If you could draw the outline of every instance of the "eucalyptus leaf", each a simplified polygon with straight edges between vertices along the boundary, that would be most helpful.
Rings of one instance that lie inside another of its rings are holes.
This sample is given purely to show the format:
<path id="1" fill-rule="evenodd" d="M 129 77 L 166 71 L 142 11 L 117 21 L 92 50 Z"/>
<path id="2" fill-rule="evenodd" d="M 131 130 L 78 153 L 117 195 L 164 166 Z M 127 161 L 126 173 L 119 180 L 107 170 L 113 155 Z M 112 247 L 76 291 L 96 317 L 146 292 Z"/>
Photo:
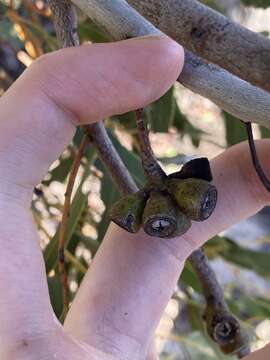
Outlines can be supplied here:
<path id="1" fill-rule="evenodd" d="M 223 115 L 225 124 L 226 133 L 227 145 L 229 146 L 234 145 L 240 142 L 247 140 L 247 135 L 246 128 L 242 121 L 239 120 L 232 115 L 228 113 L 223 111 Z"/>
<path id="2" fill-rule="evenodd" d="M 50 299 L 54 312 L 58 319 L 60 318 L 62 314 L 63 304 L 63 297 L 62 286 L 59 274 L 57 274 L 52 277 L 47 277 L 49 291 Z"/>
<path id="3" fill-rule="evenodd" d="M 80 186 L 72 202 L 70 210 L 70 214 L 68 223 L 66 231 L 65 242 L 65 247 L 67 247 L 70 241 L 80 219 L 82 213 L 87 205 L 87 195 L 83 193 Z M 58 259 L 58 253 L 59 231 L 59 226 L 55 236 L 51 240 L 45 250 L 44 256 L 46 267 L 47 273 L 56 268 Z"/>
<path id="4" fill-rule="evenodd" d="M 171 87 L 169 91 L 158 100 L 151 105 L 151 110 L 148 112 L 146 112 L 150 126 L 150 129 L 154 132 L 168 132 L 168 129 L 172 126 L 175 115 L 176 103 L 174 96 L 174 87 Z"/>
<path id="5" fill-rule="evenodd" d="M 243 247 L 232 240 L 225 237 L 216 236 L 207 244 L 206 248 L 216 247 L 217 251 L 217 255 L 221 256 L 226 260 L 243 268 L 251 270 L 262 276 L 270 276 L 270 253 L 258 251 Z"/>

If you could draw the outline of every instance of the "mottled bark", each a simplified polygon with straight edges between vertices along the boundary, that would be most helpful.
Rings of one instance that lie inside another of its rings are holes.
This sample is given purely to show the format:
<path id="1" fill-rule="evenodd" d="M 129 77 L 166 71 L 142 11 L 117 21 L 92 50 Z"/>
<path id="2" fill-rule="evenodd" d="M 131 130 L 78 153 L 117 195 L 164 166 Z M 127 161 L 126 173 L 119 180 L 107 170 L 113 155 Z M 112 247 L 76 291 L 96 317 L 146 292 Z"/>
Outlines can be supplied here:
<path id="1" fill-rule="evenodd" d="M 207 258 L 201 248 L 192 253 L 189 259 L 195 272 L 200 280 L 206 303 L 205 311 L 203 316 L 206 322 L 207 331 L 209 335 L 219 346 L 224 353 L 229 354 L 235 353 L 239 358 L 242 358 L 250 353 L 249 342 L 247 335 L 241 327 L 239 322 L 230 312 L 224 298 L 223 290 L 218 282 L 214 271 L 211 267 Z"/>
<path id="2" fill-rule="evenodd" d="M 267 37 L 253 32 L 195 0 L 128 0 L 128 2 L 162 31 L 182 44 L 186 48 L 207 60 L 220 66 L 247 81 L 270 91 L 270 41 Z"/>
<path id="3" fill-rule="evenodd" d="M 185 65 L 179 80 L 185 86 L 194 92 L 208 98 L 225 110 L 241 120 L 251 122 L 256 122 L 270 128 L 270 94 L 267 92 L 250 84 L 218 66 L 207 63 L 197 56 L 190 52 L 186 52 L 186 60 Z M 87 15 L 103 27 L 116 40 L 124 39 L 137 36 L 161 33 L 156 29 L 146 20 L 123 0 L 86 0 L 72 0 L 74 4 L 81 8 Z"/>

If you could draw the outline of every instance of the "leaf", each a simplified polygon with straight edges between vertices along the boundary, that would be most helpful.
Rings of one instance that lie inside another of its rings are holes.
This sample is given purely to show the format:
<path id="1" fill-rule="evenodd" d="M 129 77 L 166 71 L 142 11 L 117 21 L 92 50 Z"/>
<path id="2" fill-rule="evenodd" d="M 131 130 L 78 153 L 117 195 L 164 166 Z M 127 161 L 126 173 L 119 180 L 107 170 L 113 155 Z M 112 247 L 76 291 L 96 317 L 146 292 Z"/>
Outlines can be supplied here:
<path id="1" fill-rule="evenodd" d="M 211 246 L 216 246 L 217 251 L 217 255 L 222 256 L 224 259 L 241 267 L 255 271 L 256 273 L 262 276 L 270 276 L 270 253 L 252 250 L 239 245 L 230 239 L 223 237 L 217 236 L 207 243 L 206 249 L 209 248 L 211 249 Z M 222 246 L 218 245 L 222 242 Z"/>
<path id="2" fill-rule="evenodd" d="M 181 345 L 189 356 L 185 357 L 188 359 L 197 360 L 232 360 L 237 358 L 234 356 L 230 356 L 222 354 L 218 348 L 211 340 L 211 339 L 205 336 L 200 332 L 196 331 L 191 333 L 186 336 L 180 336 Z"/>
<path id="3" fill-rule="evenodd" d="M 101 220 L 97 227 L 98 237 L 98 243 L 101 243 L 107 231 L 110 222 L 110 218 L 109 215 L 111 206 L 120 198 L 120 195 L 115 186 L 107 170 L 100 160 L 99 159 L 96 163 L 97 168 L 103 172 L 103 176 L 101 184 L 101 198 L 104 203 L 106 207 Z"/>
<path id="4" fill-rule="evenodd" d="M 81 42 L 90 40 L 96 43 L 102 43 L 107 42 L 110 40 L 108 35 L 96 24 L 91 21 L 92 20 L 87 20 L 79 25 L 79 34 Z"/>
<path id="5" fill-rule="evenodd" d="M 267 128 L 263 126 L 259 126 L 260 131 L 262 139 L 263 138 L 270 138 L 270 130 Z"/>
<path id="6" fill-rule="evenodd" d="M 112 132 L 108 131 L 110 137 L 117 151 L 136 183 L 141 188 L 144 184 L 144 173 L 143 168 L 141 164 L 141 160 L 139 156 L 135 154 L 135 153 L 128 150 L 123 146 L 121 144 L 114 134 Z"/>
<path id="7" fill-rule="evenodd" d="M 69 221 L 67 226 L 65 240 L 65 247 L 67 247 L 72 236 L 76 229 L 77 225 L 82 213 L 87 205 L 87 195 L 83 193 L 80 186 L 71 204 Z M 46 267 L 47 273 L 56 268 L 57 265 L 58 253 L 59 229 L 59 226 L 55 235 L 52 239 L 48 245 L 45 250 L 44 256 Z"/>
<path id="8" fill-rule="evenodd" d="M 206 133 L 202 130 L 196 127 L 187 120 L 184 125 L 184 133 L 190 136 L 192 142 L 195 147 L 198 147 L 200 143 L 201 137 L 201 136 Z"/>
<path id="9" fill-rule="evenodd" d="M 201 285 L 198 279 L 198 278 L 194 272 L 190 263 L 188 262 L 186 262 L 185 266 L 179 279 L 179 285 L 183 284 L 187 287 L 189 286 L 193 288 L 197 293 L 202 293 L 202 290 Z"/>
<path id="10" fill-rule="evenodd" d="M 63 298 L 62 287 L 60 279 L 60 277 L 57 273 L 55 276 L 47 278 L 49 291 L 50 299 L 54 312 L 58 319 L 60 318 L 62 314 L 63 304 Z"/>
<path id="11" fill-rule="evenodd" d="M 263 319 L 270 317 L 270 310 L 269 299 L 253 296 L 238 292 L 238 294 L 231 299 L 227 299 L 227 303 L 230 309 L 236 316 L 248 319 L 254 320 L 254 318 Z"/>
<path id="12" fill-rule="evenodd" d="M 3 17 L 7 12 L 8 10 L 8 8 L 5 3 L 1 2 L 0 3 L 0 21 L 2 16 Z"/>
<path id="13" fill-rule="evenodd" d="M 270 1 L 268 0 L 241 0 L 242 2 L 245 6 L 249 6 L 261 8 L 265 8 L 265 9 L 269 7 L 270 7 Z"/>
<path id="14" fill-rule="evenodd" d="M 232 115 L 224 111 L 223 110 L 223 115 L 225 124 L 226 132 L 227 145 L 230 146 L 246 140 L 247 138 L 247 134 L 245 125 L 239 120 Z"/>
<path id="15" fill-rule="evenodd" d="M 15 30 L 13 25 L 7 18 L 3 18 L 0 22 L 0 30 L 1 38 L 8 42 L 9 44 L 17 50 L 19 50 L 23 47 L 23 43 L 19 38 Z"/>
<path id="16" fill-rule="evenodd" d="M 204 309 L 198 304 L 197 304 L 194 302 L 187 302 L 187 312 L 190 324 L 191 324 L 193 330 L 197 330 L 203 333 L 204 333 L 205 329 L 205 325 L 202 317 Z"/>
<path id="17" fill-rule="evenodd" d="M 150 129 L 154 132 L 168 132 L 168 130 L 172 125 L 175 113 L 176 103 L 174 96 L 174 87 L 171 87 L 169 91 L 153 104 L 152 103 L 150 112 L 146 112 L 150 126 Z"/>
<path id="18" fill-rule="evenodd" d="M 68 223 L 66 231 L 65 242 L 65 247 L 67 247 L 75 231 L 82 214 L 85 209 L 87 205 L 87 200 L 88 196 L 82 192 L 82 186 L 84 182 L 84 176 L 81 182 L 73 199 L 72 203 L 70 207 L 70 214 Z M 44 254 L 46 269 L 47 273 L 56 268 L 58 259 L 58 249 L 59 233 L 59 229 L 60 223 L 56 233 L 46 248 Z M 85 167 L 86 171 L 85 175 L 87 174 L 90 168 L 90 164 L 94 161 L 95 153 L 93 149 L 87 153 L 88 162 Z"/>
<path id="19" fill-rule="evenodd" d="M 189 135 L 194 146 L 197 147 L 199 146 L 201 137 L 205 132 L 191 124 L 187 117 L 182 113 L 177 103 L 176 102 L 175 114 L 173 124 L 182 136 L 187 135 Z"/>
<path id="20" fill-rule="evenodd" d="M 135 113 L 134 111 L 123 114 L 115 116 L 113 117 L 114 121 L 117 120 L 121 126 L 122 126 L 126 129 L 125 130 L 134 132 L 137 131 L 136 118 Z"/>
<path id="21" fill-rule="evenodd" d="M 71 168 L 72 164 L 74 160 L 74 155 L 70 155 L 69 157 L 59 159 L 60 162 L 58 166 L 53 169 L 50 173 L 50 179 L 48 180 L 44 180 L 43 179 L 42 184 L 47 186 L 53 181 L 64 182 L 66 179 L 68 175 Z"/>
<path id="22" fill-rule="evenodd" d="M 75 155 L 74 150 L 79 148 L 81 142 L 84 136 L 84 132 L 78 127 L 75 134 L 73 138 L 73 142 L 72 146 L 73 146 L 72 154 L 66 157 L 61 156 L 59 159 L 59 165 L 55 167 L 51 172 L 50 170 L 50 179 L 48 180 L 43 180 L 42 183 L 47 186 L 53 181 L 64 182 L 66 179 L 70 171 L 73 162 L 75 158 Z M 85 156 L 87 160 L 91 162 L 93 157 L 94 150 L 95 149 L 91 148 L 85 151 Z"/>

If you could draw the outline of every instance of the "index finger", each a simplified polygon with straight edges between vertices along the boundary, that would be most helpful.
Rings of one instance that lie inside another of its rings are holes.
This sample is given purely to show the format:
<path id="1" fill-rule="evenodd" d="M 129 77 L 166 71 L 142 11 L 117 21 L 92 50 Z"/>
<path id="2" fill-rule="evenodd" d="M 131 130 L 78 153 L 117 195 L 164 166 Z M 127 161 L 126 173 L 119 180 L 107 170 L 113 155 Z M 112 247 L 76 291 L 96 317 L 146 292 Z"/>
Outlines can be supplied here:
<path id="1" fill-rule="evenodd" d="M 211 162 L 214 178 L 214 182 L 218 189 L 218 203 L 214 214 L 206 221 L 202 223 L 193 223 L 191 230 L 181 237 L 173 239 L 166 239 L 150 238 L 143 231 L 133 236 L 112 224 L 86 276 L 69 313 L 65 327 L 79 338 L 101 348 L 105 351 L 109 351 L 113 348 L 131 358 L 137 354 L 145 352 L 166 305 L 174 289 L 186 258 L 209 238 L 223 230 L 258 211 L 269 201 L 270 197 L 260 182 L 252 165 L 247 143 L 243 143 L 230 149 L 219 156 Z M 259 141 L 258 151 L 263 164 L 270 174 L 270 167 L 267 160 L 270 140 Z"/>

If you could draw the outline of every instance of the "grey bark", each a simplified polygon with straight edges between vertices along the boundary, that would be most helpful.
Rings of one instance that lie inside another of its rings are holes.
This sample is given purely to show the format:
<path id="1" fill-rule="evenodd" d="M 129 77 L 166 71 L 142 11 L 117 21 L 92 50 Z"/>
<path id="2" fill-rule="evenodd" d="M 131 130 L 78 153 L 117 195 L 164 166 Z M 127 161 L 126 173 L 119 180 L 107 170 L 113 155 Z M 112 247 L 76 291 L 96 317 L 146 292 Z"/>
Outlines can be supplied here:
<path id="1" fill-rule="evenodd" d="M 195 0 L 128 0 L 129 3 L 161 30 L 180 43 L 185 47 L 203 58 L 224 68 L 245 80 L 253 84 L 270 91 L 270 41 L 267 37 L 253 32 Z"/>
<path id="2" fill-rule="evenodd" d="M 208 98 L 222 108 L 243 121 L 256 122 L 270 128 L 270 94 L 233 75 L 229 72 L 219 67 L 207 63 L 200 58 L 190 52 L 186 52 L 186 60 L 184 68 L 179 80 L 185 86 L 194 92 Z M 161 33 L 156 29 L 146 20 L 123 0 L 71 0 L 81 9 L 94 21 L 103 26 L 107 32 L 111 34 L 115 40 L 119 40 L 137 36 Z"/>

